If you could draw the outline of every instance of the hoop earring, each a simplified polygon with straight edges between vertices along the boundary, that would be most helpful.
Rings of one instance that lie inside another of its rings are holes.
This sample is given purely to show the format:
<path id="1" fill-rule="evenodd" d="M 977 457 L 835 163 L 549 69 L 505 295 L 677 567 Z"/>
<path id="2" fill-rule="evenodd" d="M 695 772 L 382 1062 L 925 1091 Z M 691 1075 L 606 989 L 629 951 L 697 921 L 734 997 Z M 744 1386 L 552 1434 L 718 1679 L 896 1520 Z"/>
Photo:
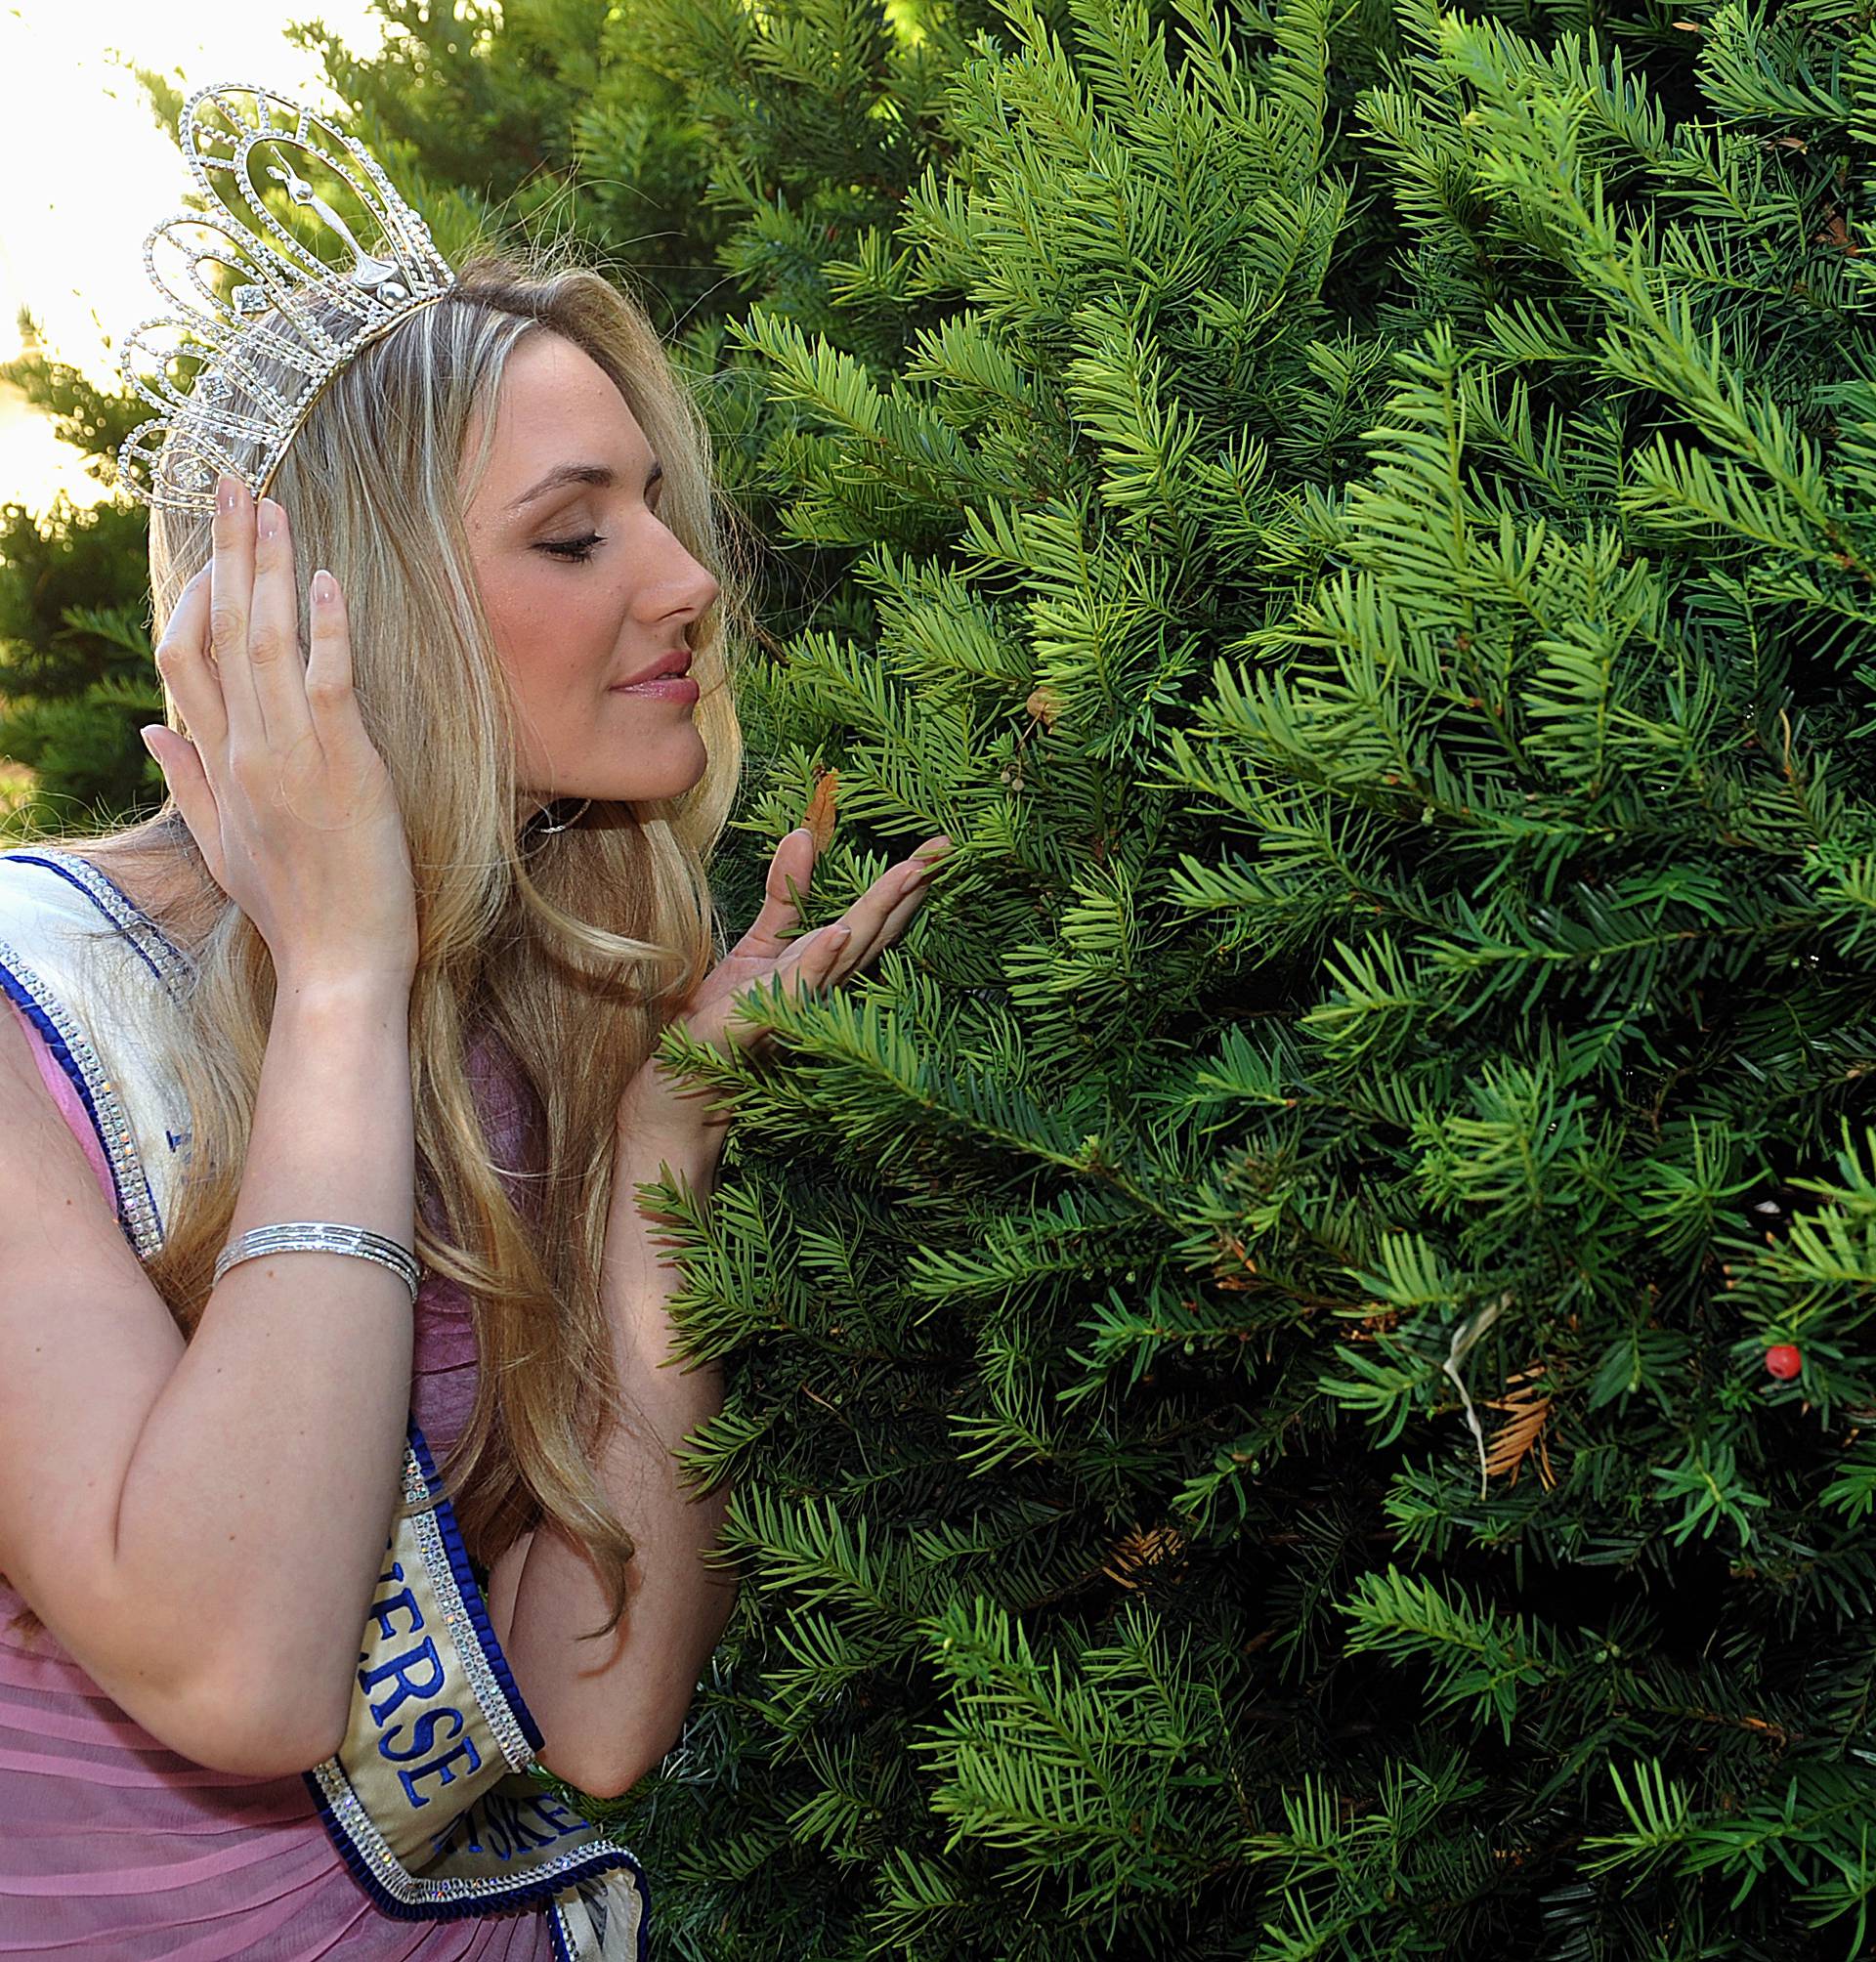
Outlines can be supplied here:
<path id="1" fill-rule="evenodd" d="M 569 828 L 580 818 L 590 806 L 592 800 L 589 796 L 581 802 L 579 809 L 558 824 L 538 826 L 537 834 L 561 832 Z"/>

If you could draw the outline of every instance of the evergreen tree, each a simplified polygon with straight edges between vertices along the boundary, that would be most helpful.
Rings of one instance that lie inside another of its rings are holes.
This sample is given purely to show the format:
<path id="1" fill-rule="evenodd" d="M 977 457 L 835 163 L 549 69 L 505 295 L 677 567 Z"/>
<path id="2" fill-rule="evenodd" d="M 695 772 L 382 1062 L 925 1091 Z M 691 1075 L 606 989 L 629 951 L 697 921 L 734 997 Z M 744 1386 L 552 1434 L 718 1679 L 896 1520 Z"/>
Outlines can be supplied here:
<path id="1" fill-rule="evenodd" d="M 110 502 L 81 508 L 62 493 L 48 513 L 37 517 L 19 502 L 0 503 L 0 756 L 29 767 L 33 779 L 0 820 L 0 831 L 19 833 L 113 822 L 149 797 L 145 776 L 156 776 L 135 731 L 163 712 L 148 631 L 147 528 L 141 509 Z M 0 371 L 54 420 L 59 437 L 86 456 L 91 474 L 111 471 L 114 448 L 143 416 L 140 404 L 100 390 L 75 368 L 46 357 L 27 318 L 28 351 Z"/>
<path id="2" fill-rule="evenodd" d="M 1870 1942 L 1872 1770 L 1876 1141 L 1865 1115 L 1876 1004 L 1862 957 L 1876 893 L 1869 699 L 1876 365 L 1859 232 L 1876 34 L 1839 7 L 1636 9 L 1595 35 L 1399 5 L 1392 26 L 1295 0 L 1272 12 L 1072 0 L 1067 28 L 1011 0 L 948 99 L 949 158 L 828 277 L 839 308 L 941 307 L 888 375 L 763 306 L 738 331 L 806 416 L 786 535 L 855 554 L 840 623 L 811 624 L 754 683 L 768 729 L 752 816 L 766 836 L 838 803 L 811 916 L 829 917 L 897 844 L 942 827 L 959 842 L 927 914 L 864 991 L 768 1009 L 795 1062 L 764 1072 L 669 1047 L 739 1104 L 731 1176 L 707 1216 L 684 1214 L 695 1350 L 732 1358 L 734 1396 L 690 1452 L 699 1476 L 732 1478 L 745 1604 L 680 1749 L 624 1804 L 622 1825 L 658 1876 L 664 1952 L 691 1957 L 1844 1957 Z"/>
<path id="3" fill-rule="evenodd" d="M 661 1952 L 692 1958 L 913 1958 L 1846 1957 L 1869 1946 L 1876 1392 L 1869 1350 L 1876 1161 L 1863 1093 L 1876 1019 L 1860 960 L 1876 897 L 1868 659 L 1876 410 L 1860 197 L 1876 134 L 1876 30 L 1841 4 L 1537 7 L 1099 0 L 958 11 L 525 0 L 471 16 L 387 1 L 405 38 L 347 76 L 362 130 L 433 215 L 577 228 L 660 292 L 767 563 L 770 652 L 746 676 L 753 783 L 720 876 L 726 918 L 746 917 L 768 845 L 809 809 L 826 832 L 810 923 L 831 917 L 906 843 L 944 828 L 959 845 L 917 928 L 860 987 L 768 1011 L 794 1060 L 760 1070 L 671 1048 L 738 1103 L 727 1179 L 705 1215 L 672 1192 L 696 1350 L 731 1359 L 732 1401 L 690 1450 L 698 1476 L 732 1478 L 744 1603 L 679 1748 L 617 1811 L 654 1877 Z"/>

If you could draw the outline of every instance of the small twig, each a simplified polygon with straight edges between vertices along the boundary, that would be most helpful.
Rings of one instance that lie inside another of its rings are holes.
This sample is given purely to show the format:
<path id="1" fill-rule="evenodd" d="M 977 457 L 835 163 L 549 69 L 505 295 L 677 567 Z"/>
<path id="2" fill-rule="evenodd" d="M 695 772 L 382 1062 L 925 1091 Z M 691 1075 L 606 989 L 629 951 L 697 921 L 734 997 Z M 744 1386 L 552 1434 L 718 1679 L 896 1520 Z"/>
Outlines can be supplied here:
<path id="1" fill-rule="evenodd" d="M 1489 1479 L 1487 1449 L 1482 1426 L 1460 1369 L 1472 1347 L 1491 1327 L 1510 1304 L 1513 1296 L 1508 1291 L 1465 1321 L 1454 1333 L 1447 1356 L 1441 1366 L 1442 1371 L 1454 1384 L 1462 1400 L 1467 1424 L 1474 1438 L 1479 1458 L 1481 1500 L 1488 1495 Z"/>

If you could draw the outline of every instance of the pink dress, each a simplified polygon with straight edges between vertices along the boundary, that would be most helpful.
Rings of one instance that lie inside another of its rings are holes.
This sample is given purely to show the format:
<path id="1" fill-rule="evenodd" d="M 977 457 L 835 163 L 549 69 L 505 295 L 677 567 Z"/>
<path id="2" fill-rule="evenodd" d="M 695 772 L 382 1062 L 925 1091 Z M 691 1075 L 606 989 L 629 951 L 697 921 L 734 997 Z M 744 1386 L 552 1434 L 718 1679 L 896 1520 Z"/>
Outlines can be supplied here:
<path id="1" fill-rule="evenodd" d="M 259 1778 L 203 1769 L 167 1749 L 117 1706 L 44 1629 L 26 1638 L 5 1626 L 24 1603 L 0 1578 L 0 1956 L 59 1957 L 70 1962 L 314 1962 L 549 1961 L 556 1949 L 542 1906 L 452 1920 L 399 1920 L 381 1911 L 355 1880 L 316 1813 L 311 1792 L 302 1777 Z M 429 1275 L 415 1305 L 412 1410 L 438 1463 L 459 1433 L 471 1407 L 479 1369 L 470 1301 L 452 1283 Z M 528 1136 L 528 1116 L 512 1082 L 487 1068 L 477 1085 L 496 1164 L 512 1167 Z M 32 1045 L 47 1086 L 87 1152 L 110 1205 L 110 1173 L 75 1091 L 31 1022 L 8 1002 Z"/>

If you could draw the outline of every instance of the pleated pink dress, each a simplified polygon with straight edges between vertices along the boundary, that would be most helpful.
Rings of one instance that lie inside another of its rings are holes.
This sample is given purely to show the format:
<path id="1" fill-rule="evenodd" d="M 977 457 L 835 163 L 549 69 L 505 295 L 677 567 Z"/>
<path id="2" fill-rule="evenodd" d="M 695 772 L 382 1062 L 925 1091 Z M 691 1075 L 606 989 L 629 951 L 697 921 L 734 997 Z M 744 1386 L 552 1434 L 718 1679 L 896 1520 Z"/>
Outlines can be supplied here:
<path id="1" fill-rule="evenodd" d="M 309 1787 L 299 1775 L 263 1779 L 200 1768 L 165 1747 L 117 1706 L 44 1629 L 26 1638 L 6 1627 L 23 1601 L 0 1579 L 0 1956 L 66 1958 L 66 1962 L 394 1962 L 479 1958 L 484 1962 L 548 1962 L 556 1948 L 542 1906 L 452 1920 L 399 1920 L 381 1911 L 354 1878 L 317 1815 Z M 415 1303 L 412 1409 L 439 1464 L 468 1418 L 479 1369 L 469 1300 L 450 1282 L 427 1275 Z M 527 1116 L 518 1091 L 483 1049 L 477 1088 L 497 1166 L 526 1164 Z M 31 1042 L 45 1083 L 90 1158 L 108 1205 L 111 1174 L 74 1089 L 34 1027 L 11 1001 L 7 1004 Z"/>

